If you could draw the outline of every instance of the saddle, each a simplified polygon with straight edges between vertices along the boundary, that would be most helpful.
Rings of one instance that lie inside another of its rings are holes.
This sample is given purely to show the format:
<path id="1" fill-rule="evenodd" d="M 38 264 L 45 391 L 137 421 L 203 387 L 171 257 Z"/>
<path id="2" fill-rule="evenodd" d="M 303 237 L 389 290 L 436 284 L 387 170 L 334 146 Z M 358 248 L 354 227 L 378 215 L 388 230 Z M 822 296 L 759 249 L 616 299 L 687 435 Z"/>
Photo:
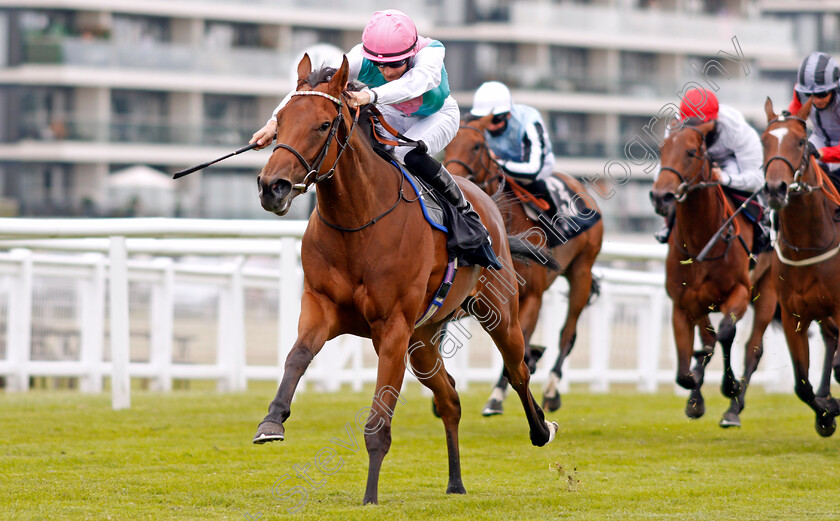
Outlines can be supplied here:
<path id="1" fill-rule="evenodd" d="M 551 248 L 565 243 L 569 240 L 585 232 L 601 219 L 600 213 L 587 207 L 582 199 L 574 199 L 575 194 L 562 179 L 553 176 L 531 182 L 527 185 L 522 185 L 506 174 L 505 179 L 505 189 L 509 196 L 516 198 L 523 206 L 526 214 L 529 218 L 539 223 L 546 236 L 547 246 Z"/>

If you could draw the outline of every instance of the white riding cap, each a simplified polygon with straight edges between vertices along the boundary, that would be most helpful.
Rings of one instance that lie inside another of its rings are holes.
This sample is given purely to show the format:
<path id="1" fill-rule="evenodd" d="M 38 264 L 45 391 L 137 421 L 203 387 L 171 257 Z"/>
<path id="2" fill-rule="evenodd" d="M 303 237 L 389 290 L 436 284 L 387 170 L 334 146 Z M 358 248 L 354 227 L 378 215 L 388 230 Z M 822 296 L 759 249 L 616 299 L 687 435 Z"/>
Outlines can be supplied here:
<path id="1" fill-rule="evenodd" d="M 490 114 L 503 114 L 511 111 L 512 105 L 512 96 L 507 86 L 500 82 L 494 81 L 490 81 L 482 84 L 475 92 L 471 114 L 477 117 L 481 117 Z"/>

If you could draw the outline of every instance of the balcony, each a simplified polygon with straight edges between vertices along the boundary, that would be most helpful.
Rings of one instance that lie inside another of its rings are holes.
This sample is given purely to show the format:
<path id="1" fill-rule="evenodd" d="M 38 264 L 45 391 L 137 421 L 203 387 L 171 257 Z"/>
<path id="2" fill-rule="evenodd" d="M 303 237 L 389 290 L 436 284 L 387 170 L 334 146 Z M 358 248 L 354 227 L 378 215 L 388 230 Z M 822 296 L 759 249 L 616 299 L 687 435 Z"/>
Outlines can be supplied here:
<path id="1" fill-rule="evenodd" d="M 138 70 L 150 70 L 158 73 L 162 72 L 261 78 L 287 78 L 297 57 L 296 53 L 254 48 L 207 49 L 181 45 L 150 42 L 139 45 L 122 45 L 107 40 L 89 39 L 70 37 L 31 36 L 25 40 L 24 61 L 30 64 L 56 64 L 96 68 Z"/>
<path id="2" fill-rule="evenodd" d="M 189 145 L 238 147 L 248 142 L 253 133 L 259 126 L 258 122 L 223 126 L 215 125 L 206 125 L 199 127 L 193 127 L 133 121 L 96 122 L 82 119 L 68 118 L 48 123 L 24 114 L 17 129 L 22 140 L 45 141 L 74 141 L 78 142 Z"/>

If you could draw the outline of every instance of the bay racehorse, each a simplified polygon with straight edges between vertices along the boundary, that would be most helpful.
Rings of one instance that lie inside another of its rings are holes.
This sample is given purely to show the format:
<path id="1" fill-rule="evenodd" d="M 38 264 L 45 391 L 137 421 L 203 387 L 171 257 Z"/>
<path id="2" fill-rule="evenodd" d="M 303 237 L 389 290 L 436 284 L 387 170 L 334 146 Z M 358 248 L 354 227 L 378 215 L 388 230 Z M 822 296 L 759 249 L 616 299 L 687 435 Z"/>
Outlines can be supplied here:
<path id="1" fill-rule="evenodd" d="M 740 426 L 740 414 L 744 407 L 746 389 L 763 353 L 763 333 L 773 318 L 777 303 L 773 281 L 770 276 L 770 257 L 767 253 L 759 255 L 755 269 L 750 273 L 750 253 L 746 250 L 753 240 L 753 226 L 742 213 L 736 216 L 730 227 L 702 261 L 695 258 L 734 210 L 713 169 L 707 150 L 706 137 L 715 125 L 713 121 L 695 125 L 690 119 L 681 126 L 676 124 L 660 146 L 661 168 L 650 194 L 652 203 L 658 215 L 667 216 L 675 210 L 675 222 L 669 239 L 666 263 L 666 290 L 672 301 L 672 323 L 677 353 L 677 384 L 691 391 L 685 411 L 688 418 L 700 418 L 705 412 L 705 404 L 701 391 L 705 369 L 711 358 L 717 341 L 721 344 L 724 370 L 721 393 L 732 400 L 719 423 L 723 427 Z M 745 349 L 744 373 L 740 383 L 735 377 L 730 362 L 731 347 L 736 333 L 736 323 L 741 319 L 751 302 L 754 309 L 753 327 Z M 716 331 L 712 326 L 709 315 L 713 311 L 722 313 L 723 317 Z M 698 330 L 702 343 L 701 349 L 694 352 L 695 326 Z M 691 366 L 692 356 L 696 362 Z"/>
<path id="2" fill-rule="evenodd" d="M 503 189 L 506 182 L 504 172 L 492 156 L 485 139 L 485 132 L 493 116 L 489 115 L 462 124 L 457 135 L 446 148 L 444 162 L 451 173 L 472 180 L 496 201 L 502 214 L 507 232 L 514 234 L 526 234 L 532 244 L 542 246 L 545 242 L 545 236 L 532 232 L 540 227 L 539 223 L 527 215 L 523 204 Z M 560 408 L 561 399 L 558 387 L 562 372 L 562 365 L 575 344 L 577 322 L 582 311 L 597 290 L 597 283 L 592 275 L 592 267 L 601 248 L 603 235 L 603 220 L 599 221 L 580 234 L 552 248 L 551 253 L 562 268 L 562 275 L 569 284 L 568 309 L 559 342 L 559 353 L 550 373 L 549 382 L 544 395 L 543 406 L 551 412 Z M 526 345 L 529 345 L 538 320 L 544 293 L 556 279 L 559 273 L 540 264 L 514 260 L 514 266 L 525 282 L 519 289 L 519 319 Z M 586 195 L 585 187 L 573 177 L 556 172 L 557 177 L 578 194 Z M 484 409 L 485 413 L 502 413 L 501 400 L 491 397 Z M 503 374 L 496 386 L 504 391 L 508 385 Z M 590 204 L 596 205 L 592 197 L 587 197 Z M 596 206 L 590 210 L 599 211 Z"/>
<path id="3" fill-rule="evenodd" d="M 794 368 L 795 390 L 798 397 L 816 412 L 816 431 L 822 436 L 831 436 L 836 428 L 836 417 L 840 412 L 840 403 L 830 395 L 830 372 L 833 364 L 836 378 L 840 382 L 840 352 L 837 348 L 837 331 L 836 324 L 840 323 L 840 236 L 840 195 L 810 152 L 805 121 L 810 112 L 812 101 L 807 101 L 796 115 L 774 113 L 772 102 L 768 97 L 765 106 L 768 125 L 762 136 L 768 203 L 777 212 L 779 230 L 776 238 L 773 264 L 774 278 L 778 279 L 778 296 L 782 311 L 782 324 Z M 815 393 L 809 381 L 809 347 L 808 330 L 812 321 L 818 321 L 825 345 L 825 355 L 820 386 Z"/>
<path id="4" fill-rule="evenodd" d="M 391 422 L 407 366 L 432 393 L 445 428 L 449 467 L 448 493 L 463 493 L 458 445 L 459 401 L 452 377 L 444 370 L 438 346 L 442 324 L 463 308 L 479 320 L 502 354 L 506 371 L 523 404 L 533 445 L 543 446 L 554 438 L 558 424 L 547 421 L 528 388 L 530 374 L 524 359 L 524 343 L 518 319 L 518 301 L 509 243 L 500 214 L 492 200 L 471 183 L 462 180 L 459 184 L 489 231 L 496 254 L 507 269 L 497 271 L 469 265 L 458 269 L 442 305 L 429 321 L 416 328 L 451 269 L 445 235 L 429 226 L 418 203 L 402 190 L 408 185 L 397 167 L 376 153 L 364 131 L 354 132 L 360 112 L 353 114 L 341 99 L 348 84 L 348 63 L 345 57 L 340 68 L 312 72 L 308 55 L 298 65 L 298 89 L 278 115 L 277 145 L 257 179 L 262 208 L 279 215 L 286 214 L 294 198 L 317 183 L 317 205 L 302 239 L 301 258 L 305 278 L 297 337 L 286 360 L 284 373 L 275 397 L 253 440 L 255 444 L 284 439 L 284 426 L 296 386 L 307 367 L 328 340 L 345 333 L 371 338 L 378 357 L 375 396 L 363 429 L 369 464 L 364 503 L 377 503 L 380 467 L 391 445 Z M 502 284 L 513 290 L 510 299 L 498 292 Z M 527 248 L 535 258 L 544 253 Z"/>

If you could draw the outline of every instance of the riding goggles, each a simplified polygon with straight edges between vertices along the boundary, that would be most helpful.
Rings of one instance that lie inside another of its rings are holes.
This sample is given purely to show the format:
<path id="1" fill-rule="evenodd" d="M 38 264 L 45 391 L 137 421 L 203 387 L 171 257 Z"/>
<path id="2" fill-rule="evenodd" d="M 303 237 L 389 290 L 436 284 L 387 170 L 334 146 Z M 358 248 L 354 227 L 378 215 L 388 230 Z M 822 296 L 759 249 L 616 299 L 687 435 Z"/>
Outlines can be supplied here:
<path id="1" fill-rule="evenodd" d="M 378 68 L 400 68 L 408 62 L 408 58 L 406 58 L 401 60 L 393 62 L 384 62 L 372 61 L 372 64 Z"/>

